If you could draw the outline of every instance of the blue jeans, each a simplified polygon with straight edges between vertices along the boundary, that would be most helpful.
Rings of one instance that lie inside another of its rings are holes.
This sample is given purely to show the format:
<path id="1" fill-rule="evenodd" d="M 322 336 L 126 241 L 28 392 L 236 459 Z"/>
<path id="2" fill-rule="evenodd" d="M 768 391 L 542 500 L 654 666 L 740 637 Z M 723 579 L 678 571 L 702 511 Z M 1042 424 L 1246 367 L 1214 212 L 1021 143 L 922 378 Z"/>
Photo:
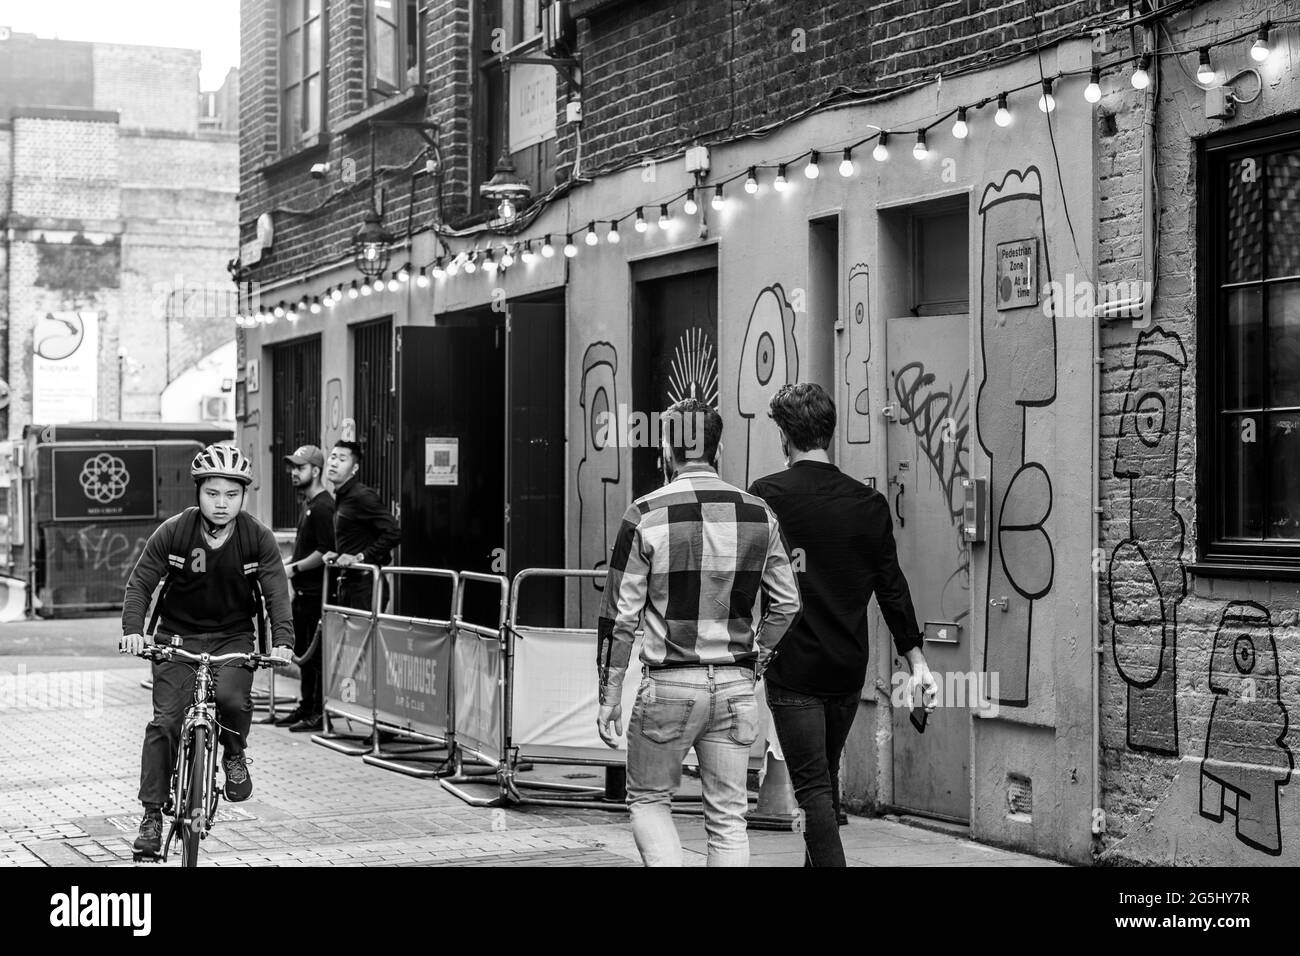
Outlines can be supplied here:
<path id="1" fill-rule="evenodd" d="M 749 751 L 757 736 L 759 721 L 753 670 L 724 664 L 658 669 L 647 672 L 640 686 L 628 727 L 627 789 L 633 833 L 644 863 L 648 866 L 682 866 L 682 854 L 678 834 L 671 817 L 671 801 L 680 785 L 683 760 L 693 745 L 699 760 L 708 847 L 708 866 L 749 866 L 749 848 L 745 815 L 748 808 L 747 783 Z"/>
<path id="2" fill-rule="evenodd" d="M 827 697 L 803 694 L 775 685 L 769 678 L 766 683 L 767 699 L 797 801 L 804 814 L 806 855 L 805 866 L 845 867 L 846 863 L 837 823 L 839 808 L 838 776 L 841 755 L 857 710 L 860 693 Z"/>

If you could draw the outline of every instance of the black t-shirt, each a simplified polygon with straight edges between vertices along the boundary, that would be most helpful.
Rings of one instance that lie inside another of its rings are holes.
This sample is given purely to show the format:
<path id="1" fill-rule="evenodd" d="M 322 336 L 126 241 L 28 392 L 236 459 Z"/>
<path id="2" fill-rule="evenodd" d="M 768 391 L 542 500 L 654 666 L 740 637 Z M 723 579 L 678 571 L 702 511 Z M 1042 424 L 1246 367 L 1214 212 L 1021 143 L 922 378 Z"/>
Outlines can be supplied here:
<path id="1" fill-rule="evenodd" d="M 317 551 L 324 554 L 334 550 L 334 500 L 327 491 L 322 491 L 307 503 L 299 522 L 291 561 L 296 562 Z M 297 570 L 292 580 L 295 593 L 320 596 L 324 571 L 323 565 L 309 570 Z"/>
<path id="2" fill-rule="evenodd" d="M 900 655 L 922 642 L 907 582 L 899 566 L 887 499 L 876 491 L 839 471 L 834 464 L 803 460 L 781 472 L 756 480 L 749 490 L 765 500 L 777 516 L 795 567 L 803 604 L 802 614 L 779 644 L 766 674 L 771 683 L 805 694 L 829 696 L 859 692 L 864 684 L 868 660 L 867 607 L 874 592 Z"/>
<path id="3" fill-rule="evenodd" d="M 243 561 L 256 561 L 258 554 L 241 555 L 236 522 L 232 522 L 226 539 L 219 547 L 213 548 L 196 524 L 189 542 L 177 541 L 177 551 L 183 558 L 183 566 L 169 568 L 170 583 L 162 600 L 159 633 L 187 635 L 208 633 L 231 634 L 253 631 L 252 620 L 257 612 L 249 582 L 244 572 Z"/>

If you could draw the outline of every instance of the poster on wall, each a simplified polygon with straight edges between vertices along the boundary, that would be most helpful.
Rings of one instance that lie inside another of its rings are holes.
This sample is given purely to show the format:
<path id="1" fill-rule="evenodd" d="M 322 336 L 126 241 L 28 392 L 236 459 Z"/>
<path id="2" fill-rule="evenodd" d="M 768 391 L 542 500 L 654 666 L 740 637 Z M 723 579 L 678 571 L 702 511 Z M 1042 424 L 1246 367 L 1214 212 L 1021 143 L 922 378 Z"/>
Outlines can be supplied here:
<path id="1" fill-rule="evenodd" d="M 151 519 L 156 517 L 157 493 L 155 450 L 152 446 L 132 447 L 53 448 L 52 459 L 53 520 Z"/>
<path id="2" fill-rule="evenodd" d="M 1038 242 L 1035 237 L 996 245 L 996 310 L 1006 310 L 1035 306 L 1038 300 L 1037 283 Z"/>
<path id="3" fill-rule="evenodd" d="M 425 486 L 457 486 L 459 482 L 458 461 L 458 438 L 445 438 L 425 437 Z"/>
<path id="4" fill-rule="evenodd" d="M 93 311 L 64 311 L 47 313 L 37 321 L 33 334 L 32 399 L 32 420 L 46 425 L 95 420 L 98 416 L 99 356 L 98 313 Z"/>

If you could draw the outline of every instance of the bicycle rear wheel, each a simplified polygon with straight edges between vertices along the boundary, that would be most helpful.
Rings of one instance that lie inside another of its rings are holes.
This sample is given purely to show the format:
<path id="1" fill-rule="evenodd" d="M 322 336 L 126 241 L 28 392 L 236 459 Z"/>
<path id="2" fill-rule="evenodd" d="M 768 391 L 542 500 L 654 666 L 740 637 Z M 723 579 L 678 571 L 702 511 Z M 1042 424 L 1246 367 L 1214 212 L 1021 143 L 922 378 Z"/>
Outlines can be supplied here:
<path id="1" fill-rule="evenodd" d="M 192 731 L 187 786 L 181 835 L 182 867 L 196 867 L 203 822 L 207 813 L 206 799 L 207 795 L 207 727 L 197 726 Z"/>

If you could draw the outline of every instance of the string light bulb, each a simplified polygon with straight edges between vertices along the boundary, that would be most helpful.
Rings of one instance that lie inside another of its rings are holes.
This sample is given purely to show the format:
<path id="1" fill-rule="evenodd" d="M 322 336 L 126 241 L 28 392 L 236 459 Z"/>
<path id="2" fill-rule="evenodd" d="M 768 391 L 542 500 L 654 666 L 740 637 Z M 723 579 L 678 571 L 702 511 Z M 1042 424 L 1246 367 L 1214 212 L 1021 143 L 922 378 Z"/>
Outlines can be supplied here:
<path id="1" fill-rule="evenodd" d="M 606 237 L 607 241 L 611 244 L 617 244 L 622 240 L 618 228 L 618 220 L 611 220 L 609 224 L 609 230 Z"/>
<path id="2" fill-rule="evenodd" d="M 510 268 L 515 263 L 515 256 L 512 247 L 508 245 L 503 247 L 502 255 L 500 264 L 502 268 Z"/>
<path id="3" fill-rule="evenodd" d="M 745 191 L 749 194 L 754 195 L 758 190 L 758 184 L 756 170 L 755 166 L 749 167 L 747 177 L 744 186 Z"/>
<path id="4" fill-rule="evenodd" d="M 873 154 L 874 159 L 880 162 L 886 161 L 889 157 L 888 140 L 890 134 L 886 131 L 881 131 L 878 137 L 878 140 L 873 150 Z"/>
<path id="5" fill-rule="evenodd" d="M 1012 115 L 1009 109 L 1008 102 L 1008 97 L 1006 93 L 1002 93 L 998 95 L 997 104 L 997 110 L 995 114 L 995 123 L 999 126 L 1004 128 L 1008 126 L 1012 123 Z"/>
<path id="6" fill-rule="evenodd" d="M 368 279 L 363 279 L 360 288 L 360 295 L 364 297 L 371 295 L 373 290 Z"/>
<path id="7" fill-rule="evenodd" d="M 335 301 L 332 288 L 325 293 L 323 303 L 324 307 L 331 309 L 335 306 Z"/>
<path id="8" fill-rule="evenodd" d="M 389 292 L 396 292 L 400 287 L 401 283 L 399 280 L 399 273 L 395 272 L 390 277 L 387 286 Z"/>
<path id="9" fill-rule="evenodd" d="M 1085 88 L 1083 93 L 1085 100 L 1089 103 L 1095 104 L 1100 101 L 1102 94 L 1100 83 L 1100 69 L 1097 67 L 1093 67 L 1090 72 L 1089 82 Z"/>
<path id="10" fill-rule="evenodd" d="M 347 293 L 350 300 L 356 300 L 360 294 L 356 280 L 353 279 Z"/>
<path id="11" fill-rule="evenodd" d="M 427 288 L 431 282 L 425 266 L 421 266 L 416 281 L 417 287 L 422 288 Z"/>
<path id="12" fill-rule="evenodd" d="M 521 256 L 522 261 L 526 264 L 532 264 L 536 258 L 536 254 L 533 250 L 532 245 L 532 239 L 525 242 Z"/>
<path id="13" fill-rule="evenodd" d="M 435 260 L 432 269 L 432 274 L 434 278 L 440 281 L 444 280 L 447 275 L 447 271 L 445 267 L 443 257 L 439 255 Z"/>
<path id="14" fill-rule="evenodd" d="M 553 257 L 555 253 L 550 234 L 546 234 L 544 242 L 541 251 L 543 257 L 548 259 Z"/>
<path id="15" fill-rule="evenodd" d="M 960 107 L 957 113 L 957 117 L 952 128 L 952 134 L 954 138 L 961 139 L 967 138 L 969 131 L 967 120 L 967 107 Z"/>
<path id="16" fill-rule="evenodd" d="M 472 251 L 474 252 L 469 253 L 463 265 L 464 271 L 468 274 L 472 274 L 476 272 L 478 268 L 477 259 L 477 250 Z"/>
<path id="17" fill-rule="evenodd" d="M 285 316 L 287 311 L 285 302 L 283 300 L 275 306 L 272 312 L 274 318 L 281 318 Z"/>
<path id="18" fill-rule="evenodd" d="M 1251 58 L 1257 62 L 1265 62 L 1271 53 L 1270 40 L 1270 24 L 1266 22 L 1261 25 L 1256 39 L 1252 45 L 1250 51 Z"/>
<path id="19" fill-rule="evenodd" d="M 643 208 L 641 207 L 637 207 L 635 215 L 635 223 L 634 227 L 637 232 L 642 233 L 646 232 L 648 226 L 644 217 Z"/>
<path id="20" fill-rule="evenodd" d="M 1216 74 L 1210 59 L 1210 52 L 1208 47 L 1201 47 L 1199 53 L 1199 61 L 1196 75 L 1199 82 L 1204 85 L 1211 85 L 1215 82 Z"/>
<path id="21" fill-rule="evenodd" d="M 774 189 L 779 192 L 783 192 L 788 187 L 788 181 L 786 177 L 786 171 L 787 167 L 784 163 L 779 165 L 777 174 L 773 184 Z"/>
<path id="22" fill-rule="evenodd" d="M 854 173 L 855 169 L 852 157 L 852 152 L 851 148 L 845 148 L 841 162 L 839 165 L 839 172 L 842 177 L 847 178 L 851 177 Z"/>
<path id="23" fill-rule="evenodd" d="M 483 261 L 481 265 L 486 274 L 495 274 L 498 268 L 498 264 L 494 257 L 493 250 L 489 245 L 486 251 Z"/>
<path id="24" fill-rule="evenodd" d="M 464 254 L 460 253 L 450 259 L 446 267 L 446 272 L 448 277 L 454 277 L 461 270 L 464 259 Z"/>
<path id="25" fill-rule="evenodd" d="M 577 255 L 577 248 L 572 239 L 572 235 L 568 234 L 566 237 L 566 241 L 563 250 L 565 257 L 572 258 Z"/>
<path id="26" fill-rule="evenodd" d="M 917 133 L 917 139 L 913 149 L 913 155 L 918 160 L 925 160 L 929 155 L 925 129 L 920 129 Z"/>
<path id="27" fill-rule="evenodd" d="M 1038 101 L 1038 109 L 1045 114 L 1053 112 L 1056 106 L 1055 100 L 1052 94 L 1053 82 L 1050 78 L 1043 78 L 1042 83 L 1043 91 Z"/>
<path id="28" fill-rule="evenodd" d="M 683 206 L 684 212 L 688 215 L 695 215 L 698 211 L 698 205 L 695 198 L 695 192 L 694 188 L 688 188 Z"/>
<path id="29" fill-rule="evenodd" d="M 1138 64 L 1131 77 L 1131 83 L 1134 88 L 1138 90 L 1144 90 L 1148 88 L 1151 82 L 1148 70 L 1150 63 L 1150 53 L 1143 53 L 1139 59 Z"/>
<path id="30" fill-rule="evenodd" d="M 804 170 L 805 177 L 810 180 L 814 180 L 818 178 L 820 174 L 819 161 L 819 152 L 812 149 L 809 160 Z"/>
<path id="31" fill-rule="evenodd" d="M 322 306 L 320 301 L 319 296 L 314 296 L 310 304 L 309 309 L 310 313 L 314 315 L 320 314 L 322 310 Z"/>
<path id="32" fill-rule="evenodd" d="M 714 194 L 711 200 L 711 207 L 716 211 L 722 209 L 724 205 L 723 186 L 719 184 L 715 186 Z"/>
<path id="33" fill-rule="evenodd" d="M 594 220 L 589 223 L 588 231 L 585 237 L 585 243 L 589 246 L 596 246 L 599 242 L 599 238 L 595 231 L 594 224 Z"/>
<path id="34" fill-rule="evenodd" d="M 341 285 L 334 288 L 331 294 L 332 300 L 337 303 L 339 301 L 343 298 L 343 288 Z"/>
<path id="35" fill-rule="evenodd" d="M 397 274 L 399 281 L 403 283 L 410 281 L 410 275 L 411 263 L 407 262 L 402 266 Z"/>
<path id="36" fill-rule="evenodd" d="M 661 204 L 658 222 L 659 227 L 666 230 L 670 226 L 672 221 L 667 204 Z"/>

